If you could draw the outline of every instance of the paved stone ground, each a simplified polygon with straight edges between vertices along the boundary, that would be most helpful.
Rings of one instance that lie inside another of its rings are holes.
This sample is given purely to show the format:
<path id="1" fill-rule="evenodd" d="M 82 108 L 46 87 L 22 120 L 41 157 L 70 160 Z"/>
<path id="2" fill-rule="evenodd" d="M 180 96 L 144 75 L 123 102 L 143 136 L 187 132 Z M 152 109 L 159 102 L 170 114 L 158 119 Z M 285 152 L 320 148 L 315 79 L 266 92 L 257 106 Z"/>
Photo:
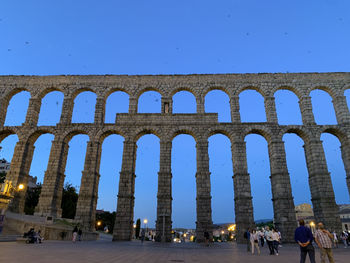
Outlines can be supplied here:
<path id="1" fill-rule="evenodd" d="M 169 262 L 210 262 L 231 263 L 240 262 L 244 263 L 254 262 L 265 263 L 263 262 L 275 263 L 299 262 L 299 250 L 297 246 L 293 245 L 287 245 L 280 249 L 280 256 L 270 256 L 266 247 L 262 248 L 262 252 L 261 256 L 248 254 L 244 245 L 239 245 L 228 243 L 222 243 L 214 244 L 208 248 L 202 245 L 193 243 L 177 244 L 162 244 L 150 242 L 144 242 L 142 245 L 139 241 L 129 242 L 114 242 L 104 239 L 97 241 L 90 241 L 73 243 L 65 241 L 48 241 L 41 244 L 21 244 L 13 242 L 4 242 L 0 243 L 0 262 L 15 263 L 19 262 L 54 263 L 58 262 L 63 263 L 68 262 L 72 262 L 76 263 L 85 262 L 113 263 L 118 262 Z M 335 260 L 338 263 L 350 263 L 350 249 L 339 248 L 334 250 Z M 317 262 L 320 262 L 319 257 L 319 251 L 316 249 Z"/>

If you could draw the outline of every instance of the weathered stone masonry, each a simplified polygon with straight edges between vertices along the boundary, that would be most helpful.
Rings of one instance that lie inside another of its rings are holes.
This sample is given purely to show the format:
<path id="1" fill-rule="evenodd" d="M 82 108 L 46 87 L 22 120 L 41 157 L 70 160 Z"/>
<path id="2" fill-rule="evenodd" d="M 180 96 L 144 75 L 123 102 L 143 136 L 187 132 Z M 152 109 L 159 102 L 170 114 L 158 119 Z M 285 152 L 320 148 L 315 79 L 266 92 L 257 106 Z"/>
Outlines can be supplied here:
<path id="1" fill-rule="evenodd" d="M 157 240 L 171 241 L 172 189 L 171 156 L 172 140 L 176 135 L 184 133 L 192 135 L 196 141 L 197 159 L 196 188 L 197 216 L 197 241 L 204 241 L 203 232 L 208 231 L 212 236 L 211 187 L 209 167 L 208 138 L 213 134 L 222 133 L 231 140 L 233 167 L 234 206 L 238 232 L 237 236 L 240 242 L 245 229 L 254 225 L 250 177 L 247 170 L 246 149 L 244 139 L 247 134 L 254 133 L 264 136 L 268 143 L 271 171 L 270 175 L 273 199 L 274 220 L 286 241 L 293 241 L 293 232 L 296 227 L 293 198 L 282 137 L 286 133 L 296 133 L 303 139 L 309 177 L 310 187 L 316 220 L 323 221 L 328 228 L 337 230 L 341 228 L 330 175 L 328 170 L 320 137 L 323 132 L 333 133 L 341 141 L 341 150 L 347 177 L 346 181 L 350 194 L 350 117 L 344 93 L 350 86 L 350 73 L 302 73 L 297 74 L 236 74 L 212 75 L 142 76 L 0 76 L 0 141 L 12 134 L 17 134 L 19 140 L 16 146 L 8 177 L 16 184 L 27 182 L 36 139 L 42 134 L 50 133 L 55 136 L 52 146 L 39 203 L 36 208 L 36 215 L 60 217 L 64 174 L 68 151 L 68 143 L 75 134 L 87 134 L 89 138 L 75 219 L 88 230 L 95 230 L 95 213 L 98 195 L 99 171 L 102 143 L 105 137 L 111 134 L 121 134 L 125 139 L 119 185 L 116 220 L 114 232 L 114 240 L 130 240 L 132 236 L 134 205 L 136 142 L 141 135 L 152 133 L 160 138 L 160 167 L 158 175 L 157 216 L 156 224 Z M 303 125 L 279 125 L 276 112 L 274 94 L 278 89 L 287 89 L 292 91 L 298 96 Z M 241 123 L 239 108 L 239 93 L 246 89 L 255 89 L 264 96 L 267 122 L 259 123 Z M 332 96 L 338 125 L 316 125 L 313 114 L 310 93 L 314 89 L 326 90 Z M 48 93 L 56 90 L 64 93 L 63 107 L 60 122 L 55 126 L 37 126 L 42 97 Z M 204 96 L 213 89 L 223 90 L 229 95 L 232 123 L 218 123 L 217 114 L 204 112 Z M 91 91 L 97 94 L 94 123 L 71 123 L 75 96 L 84 91 Z M 4 126 L 8 104 L 13 95 L 24 90 L 29 91 L 31 95 L 25 123 L 21 126 Z M 113 91 L 123 91 L 129 94 L 129 114 L 118 114 L 114 124 L 104 124 L 105 106 L 107 98 Z M 172 95 L 181 90 L 190 91 L 196 97 L 197 107 L 197 114 L 172 114 Z M 162 96 L 161 114 L 139 114 L 137 110 L 138 97 L 144 92 L 151 90 L 158 91 Z M 15 197 L 11 209 L 23 214 L 24 204 L 24 192 Z"/>

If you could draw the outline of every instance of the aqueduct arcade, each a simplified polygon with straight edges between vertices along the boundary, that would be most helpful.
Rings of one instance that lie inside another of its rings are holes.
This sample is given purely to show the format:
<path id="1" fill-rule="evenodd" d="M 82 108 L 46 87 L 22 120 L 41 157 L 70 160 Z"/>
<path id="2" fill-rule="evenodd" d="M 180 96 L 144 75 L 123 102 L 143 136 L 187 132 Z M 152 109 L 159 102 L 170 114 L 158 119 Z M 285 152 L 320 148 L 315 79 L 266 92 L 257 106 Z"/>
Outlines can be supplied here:
<path id="1" fill-rule="evenodd" d="M 85 229 L 94 231 L 95 225 L 95 215 L 98 196 L 99 174 L 102 141 L 110 134 L 118 134 L 124 137 L 122 166 L 120 174 L 116 217 L 114 231 L 114 240 L 131 240 L 133 231 L 136 151 L 136 142 L 143 134 L 154 134 L 160 139 L 160 164 L 158 176 L 157 210 L 156 231 L 158 240 L 171 240 L 172 220 L 172 182 L 171 159 L 172 139 L 179 134 L 191 134 L 196 142 L 197 169 L 196 174 L 196 223 L 197 241 L 202 242 L 204 230 L 212 234 L 211 178 L 209 169 L 208 138 L 214 134 L 224 134 L 230 139 L 233 165 L 234 208 L 239 240 L 243 237 L 243 230 L 254 226 L 253 210 L 250 177 L 247 167 L 245 136 L 252 133 L 261 135 L 267 140 L 270 165 L 270 175 L 275 225 L 279 228 L 285 240 L 292 241 L 296 223 L 293 198 L 284 145 L 282 138 L 285 133 L 294 133 L 303 138 L 313 207 L 316 220 L 324 222 L 328 228 L 340 231 L 341 226 L 331 180 L 320 136 L 325 132 L 335 135 L 340 141 L 343 161 L 346 172 L 346 182 L 350 194 L 350 117 L 344 91 L 350 87 L 350 73 L 300 73 L 296 74 L 235 74 L 213 75 L 135 76 L 0 76 L 0 142 L 9 135 L 16 134 L 19 139 L 16 145 L 8 178 L 16 185 L 27 182 L 36 139 L 42 134 L 49 133 L 54 135 L 48 164 L 38 205 L 35 210 L 35 215 L 61 217 L 61 203 L 69 141 L 75 134 L 85 134 L 89 136 L 75 219 L 83 225 Z M 288 89 L 298 96 L 303 125 L 280 125 L 277 118 L 274 94 L 279 89 Z M 241 122 L 239 103 L 239 94 L 246 89 L 254 89 L 263 95 L 267 122 L 251 123 Z M 329 93 L 332 98 L 337 121 L 337 125 L 316 125 L 309 93 L 316 88 L 324 90 Z M 54 126 L 37 126 L 42 99 L 49 92 L 58 90 L 64 94 L 63 106 L 59 123 Z M 71 123 L 75 96 L 84 91 L 92 91 L 97 95 L 93 123 Z M 218 122 L 218 115 L 214 113 L 205 113 L 204 96 L 213 89 L 220 89 L 228 95 L 230 103 L 231 122 Z M 21 126 L 4 126 L 7 110 L 11 97 L 24 90 L 30 92 L 30 99 L 25 121 Z M 129 112 L 116 115 L 115 123 L 105 123 L 105 106 L 108 95 L 116 91 L 125 91 L 129 96 Z M 194 114 L 173 114 L 173 95 L 182 90 L 190 91 L 195 97 L 197 110 Z M 153 90 L 161 93 L 161 113 L 138 113 L 138 99 L 145 91 Z M 24 213 L 25 192 L 16 194 L 11 207 L 12 211 Z"/>

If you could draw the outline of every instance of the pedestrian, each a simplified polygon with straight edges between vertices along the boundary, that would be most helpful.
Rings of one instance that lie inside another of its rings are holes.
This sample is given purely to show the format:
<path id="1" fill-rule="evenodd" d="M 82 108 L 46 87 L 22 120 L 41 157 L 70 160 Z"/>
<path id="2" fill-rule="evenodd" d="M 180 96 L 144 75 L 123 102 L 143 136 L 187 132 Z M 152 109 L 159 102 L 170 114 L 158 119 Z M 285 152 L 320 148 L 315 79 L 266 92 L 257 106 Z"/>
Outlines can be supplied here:
<path id="1" fill-rule="evenodd" d="M 267 242 L 270 253 L 270 255 L 274 255 L 273 238 L 273 234 L 269 227 L 267 226 L 264 234 L 266 241 Z"/>
<path id="2" fill-rule="evenodd" d="M 305 263 L 306 255 L 308 254 L 311 263 L 315 263 L 315 253 L 314 248 L 312 244 L 313 238 L 312 232 L 311 232 L 310 228 L 305 227 L 305 223 L 303 219 L 302 219 L 300 220 L 299 221 L 299 226 L 300 227 L 296 228 L 294 237 L 296 242 L 299 244 L 300 248 L 300 263 Z"/>
<path id="3" fill-rule="evenodd" d="M 344 248 L 347 248 L 347 235 L 345 231 L 342 232 L 340 237 L 343 242 L 344 246 Z"/>
<path id="4" fill-rule="evenodd" d="M 143 228 L 141 231 L 141 243 L 143 243 L 145 238 L 145 231 Z"/>
<path id="5" fill-rule="evenodd" d="M 78 230 L 78 241 L 81 241 L 82 233 L 82 231 L 80 227 Z"/>
<path id="6" fill-rule="evenodd" d="M 326 254 L 327 255 L 329 263 L 334 263 L 333 255 L 332 250 L 332 245 L 333 235 L 327 230 L 325 228 L 322 222 L 318 223 L 318 228 L 315 233 L 315 240 L 320 249 L 320 251 L 321 263 L 325 263 Z"/>
<path id="7" fill-rule="evenodd" d="M 246 240 L 247 248 L 247 252 L 250 252 L 250 233 L 248 228 L 244 233 L 244 237 Z"/>
<path id="8" fill-rule="evenodd" d="M 263 229 L 259 231 L 259 235 L 261 247 L 264 247 L 264 242 L 265 244 L 264 239 L 264 229 Z"/>
<path id="9" fill-rule="evenodd" d="M 273 244 L 273 248 L 275 252 L 275 253 L 278 257 L 279 253 L 279 248 L 280 236 L 278 232 L 273 228 L 272 227 L 272 232 Z"/>
<path id="10" fill-rule="evenodd" d="M 257 231 L 253 229 L 251 233 L 250 234 L 251 251 L 253 251 L 250 253 L 254 254 L 254 247 L 256 247 L 258 254 L 259 256 L 260 254 L 260 250 L 258 241 L 259 237 Z"/>
<path id="11" fill-rule="evenodd" d="M 78 229 L 76 225 L 73 230 L 72 239 L 73 242 L 76 242 L 76 240 Z"/>
<path id="12" fill-rule="evenodd" d="M 209 232 L 207 231 L 204 232 L 205 244 L 207 246 L 209 246 Z"/>
<path id="13" fill-rule="evenodd" d="M 335 231 L 332 232 L 333 238 L 334 248 L 338 248 L 338 237 Z"/>

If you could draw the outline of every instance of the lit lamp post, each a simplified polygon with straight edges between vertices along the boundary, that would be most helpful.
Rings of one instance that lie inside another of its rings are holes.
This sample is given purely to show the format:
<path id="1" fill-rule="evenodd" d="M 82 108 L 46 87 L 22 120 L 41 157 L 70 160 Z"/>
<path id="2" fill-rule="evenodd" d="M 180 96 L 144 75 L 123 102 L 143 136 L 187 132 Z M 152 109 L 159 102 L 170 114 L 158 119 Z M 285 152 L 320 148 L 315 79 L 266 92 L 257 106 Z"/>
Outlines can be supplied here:
<path id="1" fill-rule="evenodd" d="M 148 235 L 148 230 L 147 225 L 148 221 L 149 220 L 145 219 L 143 221 L 146 233 L 147 237 Z"/>
<path id="2" fill-rule="evenodd" d="M 310 227 L 312 231 L 313 234 L 315 231 L 315 224 L 312 220 L 310 223 Z"/>
<path id="3" fill-rule="evenodd" d="M 102 220 L 101 222 L 100 220 L 96 222 L 97 227 L 97 231 L 102 225 Z"/>

